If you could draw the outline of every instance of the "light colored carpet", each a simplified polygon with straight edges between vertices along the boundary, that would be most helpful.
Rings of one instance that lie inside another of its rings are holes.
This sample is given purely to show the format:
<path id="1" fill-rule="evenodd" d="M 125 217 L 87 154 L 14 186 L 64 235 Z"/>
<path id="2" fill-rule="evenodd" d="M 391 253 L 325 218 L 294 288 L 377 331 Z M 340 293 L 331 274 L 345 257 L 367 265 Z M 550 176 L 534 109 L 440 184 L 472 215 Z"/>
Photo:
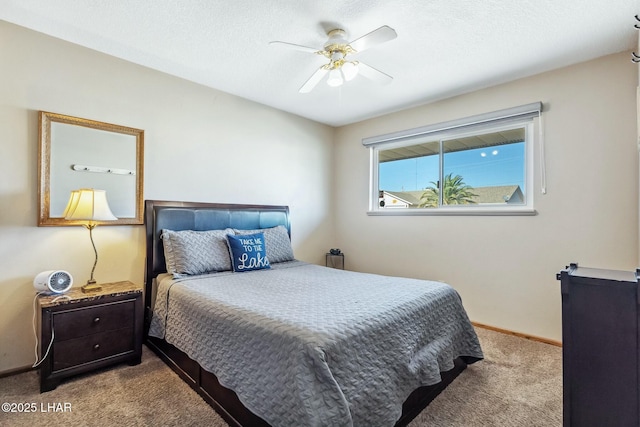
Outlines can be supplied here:
<path id="1" fill-rule="evenodd" d="M 12 413 L 0 412 L 0 426 L 22 427 L 41 426 L 201 426 L 222 427 L 227 425 L 211 408 L 159 359 L 144 346 L 143 362 L 137 366 L 121 365 L 95 373 L 67 380 L 51 392 L 39 394 L 38 374 L 33 371 L 0 379 L 0 403 L 35 404 L 36 411 L 31 413 Z M 486 359 L 470 366 L 411 423 L 411 427 L 541 426 L 550 427 L 562 425 L 562 385 L 561 348 L 483 329 L 477 329 Z M 70 404 L 71 412 L 58 412 L 46 411 L 50 407 L 64 409 L 64 403 Z"/>
<path id="2" fill-rule="evenodd" d="M 414 427 L 509 427 L 513 426 L 540 427 L 562 426 L 562 348 L 480 328 L 476 328 L 485 356 L 484 360 L 471 365 L 430 404 L 409 426 Z"/>

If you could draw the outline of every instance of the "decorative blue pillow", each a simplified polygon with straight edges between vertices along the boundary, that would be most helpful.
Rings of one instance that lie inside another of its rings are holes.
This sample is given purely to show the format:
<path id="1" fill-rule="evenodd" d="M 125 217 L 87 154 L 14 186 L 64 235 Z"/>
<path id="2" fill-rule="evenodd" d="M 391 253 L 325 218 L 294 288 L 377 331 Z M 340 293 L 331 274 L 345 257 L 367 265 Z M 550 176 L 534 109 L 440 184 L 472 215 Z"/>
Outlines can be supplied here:
<path id="1" fill-rule="evenodd" d="M 262 269 L 267 269 L 271 268 L 267 257 L 264 236 L 263 232 L 245 235 L 237 235 L 227 234 L 227 240 L 231 255 L 232 267 L 235 272 L 243 272 Z"/>

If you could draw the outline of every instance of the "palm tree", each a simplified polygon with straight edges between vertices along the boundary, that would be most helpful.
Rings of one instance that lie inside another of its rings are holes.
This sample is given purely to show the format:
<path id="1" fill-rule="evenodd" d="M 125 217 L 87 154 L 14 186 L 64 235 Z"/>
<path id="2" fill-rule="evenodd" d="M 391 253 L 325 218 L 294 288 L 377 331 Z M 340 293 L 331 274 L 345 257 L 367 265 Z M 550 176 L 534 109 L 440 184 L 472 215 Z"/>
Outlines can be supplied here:
<path id="1" fill-rule="evenodd" d="M 473 198 L 478 196 L 472 192 L 474 188 L 464 183 L 463 178 L 459 175 L 453 176 L 449 174 L 444 177 L 444 183 L 443 187 L 444 191 L 442 201 L 443 205 L 462 204 L 476 204 Z M 439 203 L 439 187 L 437 182 L 431 182 L 431 186 L 426 188 L 421 197 L 418 207 L 437 207 Z"/>

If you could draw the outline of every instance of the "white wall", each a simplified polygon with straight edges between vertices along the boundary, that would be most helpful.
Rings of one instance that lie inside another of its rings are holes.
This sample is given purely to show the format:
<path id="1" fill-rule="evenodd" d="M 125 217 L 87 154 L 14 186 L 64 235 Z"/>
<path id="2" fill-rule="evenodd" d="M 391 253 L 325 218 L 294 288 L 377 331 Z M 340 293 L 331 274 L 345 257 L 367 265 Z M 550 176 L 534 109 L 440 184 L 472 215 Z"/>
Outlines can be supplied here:
<path id="1" fill-rule="evenodd" d="M 345 253 L 347 267 L 355 270 L 446 281 L 460 292 L 471 319 L 477 322 L 555 340 L 561 340 L 560 289 L 554 275 L 570 262 L 592 267 L 635 270 L 638 254 L 638 158 L 635 141 L 637 66 L 632 64 L 626 52 L 393 114 L 340 128 L 336 134 L 335 169 L 335 215 L 337 243 Z M 362 138 L 531 103 L 542 100 L 544 107 L 548 193 L 541 196 L 539 162 L 535 171 L 535 206 L 539 215 L 524 217 L 491 217 L 431 216 L 393 217 L 367 216 L 369 177 L 369 151 L 361 145 Z"/>
<path id="2" fill-rule="evenodd" d="M 235 203 L 282 204 L 290 206 L 294 252 L 299 259 L 324 264 L 324 254 L 332 242 L 331 201 L 333 129 L 326 126 L 138 66 L 0 21 L 0 373 L 32 364 L 34 340 L 31 323 L 34 292 L 31 281 L 38 272 L 49 269 L 67 269 L 80 286 L 87 280 L 94 261 L 87 231 L 81 227 L 37 227 L 37 191 L 38 111 L 42 110 L 132 127 L 145 130 L 145 157 L 144 196 L 148 199 L 181 200 Z M 95 275 L 98 281 L 130 280 L 142 285 L 145 250 L 143 226 L 103 226 L 93 231 L 100 258 Z"/>

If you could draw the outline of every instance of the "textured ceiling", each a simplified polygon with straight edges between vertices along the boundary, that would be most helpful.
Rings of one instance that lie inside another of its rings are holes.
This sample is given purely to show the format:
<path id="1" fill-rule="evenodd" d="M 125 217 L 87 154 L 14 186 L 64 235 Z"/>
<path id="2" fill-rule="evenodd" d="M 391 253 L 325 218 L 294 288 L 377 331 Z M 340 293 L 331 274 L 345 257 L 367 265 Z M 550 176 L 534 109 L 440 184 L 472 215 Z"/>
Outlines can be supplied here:
<path id="1" fill-rule="evenodd" d="M 327 124 L 338 126 L 591 59 L 608 54 L 634 49 L 638 39 L 634 15 L 640 13 L 639 0 L 384 0 L 347 1 L 341 0 L 255 1 L 185 0 L 0 0 L 0 19 L 223 91 Z M 392 84 L 381 86 L 361 76 L 336 89 L 322 82 L 309 94 L 299 94 L 298 89 L 326 60 L 321 56 L 268 44 L 276 40 L 321 48 L 326 40 L 328 30 L 339 28 L 346 30 L 348 40 L 355 39 L 383 25 L 396 29 L 398 38 L 355 55 L 355 59 L 362 61 L 394 77 Z"/>

